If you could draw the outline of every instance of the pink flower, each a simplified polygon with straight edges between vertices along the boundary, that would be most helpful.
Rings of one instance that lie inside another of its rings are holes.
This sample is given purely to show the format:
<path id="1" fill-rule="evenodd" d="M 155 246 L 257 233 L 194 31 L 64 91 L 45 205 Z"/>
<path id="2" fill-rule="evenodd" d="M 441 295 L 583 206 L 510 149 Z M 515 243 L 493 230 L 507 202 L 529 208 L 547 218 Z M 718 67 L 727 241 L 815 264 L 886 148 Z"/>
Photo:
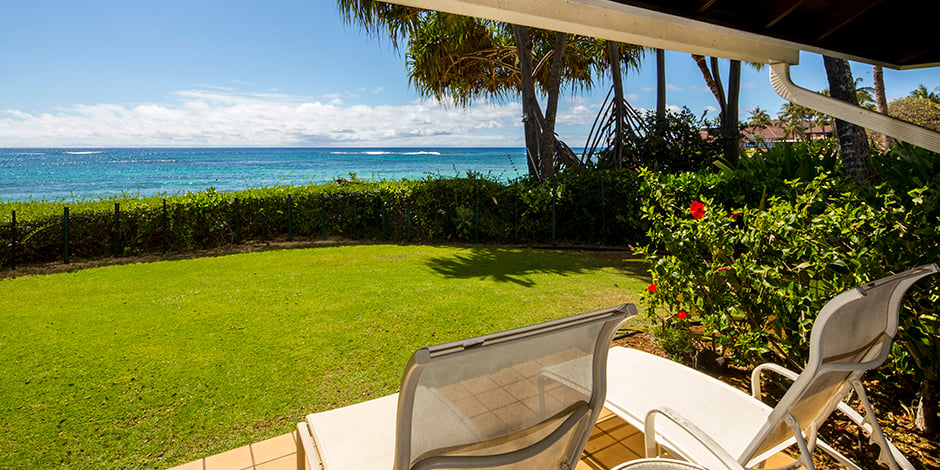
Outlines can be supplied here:
<path id="1" fill-rule="evenodd" d="M 676 315 L 677 318 L 682 319 L 686 319 L 688 316 L 687 312 L 683 311 L 679 311 Z"/>
<path id="2" fill-rule="evenodd" d="M 702 218 L 705 214 L 705 205 L 696 200 L 691 203 L 689 210 L 692 217 L 697 220 Z"/>
<path id="3" fill-rule="evenodd" d="M 657 291 L 657 285 L 653 283 L 654 284 L 649 284 L 647 287 L 647 291 L 652 293 Z"/>
<path id="4" fill-rule="evenodd" d="M 728 266 L 723 266 L 725 267 L 721 267 L 715 270 L 715 273 L 718 273 L 724 271 L 730 270 L 730 267 Z"/>

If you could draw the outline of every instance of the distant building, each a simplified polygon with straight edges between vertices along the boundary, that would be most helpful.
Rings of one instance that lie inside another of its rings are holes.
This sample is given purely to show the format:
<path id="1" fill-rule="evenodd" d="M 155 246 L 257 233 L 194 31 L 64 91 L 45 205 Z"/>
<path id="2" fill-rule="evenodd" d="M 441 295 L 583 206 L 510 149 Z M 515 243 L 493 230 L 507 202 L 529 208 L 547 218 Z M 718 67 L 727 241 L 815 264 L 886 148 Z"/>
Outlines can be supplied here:
<path id="1" fill-rule="evenodd" d="M 787 135 L 781 121 L 777 120 L 772 120 L 770 125 L 766 127 L 748 127 L 743 129 L 741 133 L 742 137 L 742 142 L 745 148 L 766 148 L 773 147 L 776 142 L 794 142 L 802 139 L 809 140 L 814 140 L 830 138 L 834 136 L 834 130 L 832 125 L 826 124 L 821 127 L 813 125 L 811 121 L 803 121 L 802 125 L 803 129 L 803 136 L 791 135 Z"/>

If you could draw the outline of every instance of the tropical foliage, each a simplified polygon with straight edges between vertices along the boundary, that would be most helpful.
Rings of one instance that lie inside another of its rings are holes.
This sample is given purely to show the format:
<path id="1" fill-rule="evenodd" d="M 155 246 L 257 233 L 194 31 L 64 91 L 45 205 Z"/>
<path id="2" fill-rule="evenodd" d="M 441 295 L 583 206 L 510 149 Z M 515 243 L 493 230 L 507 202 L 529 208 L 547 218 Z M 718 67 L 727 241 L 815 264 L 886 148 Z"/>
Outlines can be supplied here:
<path id="1" fill-rule="evenodd" d="M 640 48 L 580 36 L 544 31 L 526 27 L 439 12 L 389 6 L 373 0 L 339 0 L 338 5 L 348 21 L 360 24 L 367 32 L 378 34 L 385 29 L 397 47 L 405 48 L 410 82 L 424 95 L 463 106 L 479 99 L 504 99 L 508 97 L 521 97 L 529 174 L 542 179 L 550 177 L 560 168 L 581 163 L 568 146 L 556 138 L 555 127 L 559 97 L 562 88 L 583 89 L 593 87 L 596 76 L 616 68 L 615 79 L 619 79 L 622 63 L 628 67 L 637 62 Z M 539 93 L 545 97 L 544 107 L 539 102 Z"/>
<path id="2" fill-rule="evenodd" d="M 889 112 L 894 117 L 934 130 L 940 131 L 940 100 L 934 100 L 918 96 L 912 96 L 891 101 L 888 106 Z"/>
<path id="3" fill-rule="evenodd" d="M 846 289 L 883 276 L 940 259 L 940 230 L 936 222 L 940 216 L 939 155 L 904 145 L 873 159 L 884 183 L 876 187 L 862 185 L 847 175 L 832 148 L 818 143 L 777 147 L 716 173 L 701 172 L 672 175 L 643 172 L 643 216 L 649 227 L 649 245 L 643 248 L 656 289 L 646 295 L 650 314 L 669 319 L 683 311 L 702 324 L 708 343 L 737 362 L 751 364 L 772 359 L 800 367 L 808 356 L 808 332 L 816 313 L 828 298 Z M 934 301 L 940 296 L 940 285 L 935 281 L 910 295 L 895 356 L 899 372 L 931 386 L 921 389 L 923 406 L 935 406 L 938 398 L 923 392 L 940 389 L 940 333 Z M 936 417 L 936 408 L 923 413 Z"/>

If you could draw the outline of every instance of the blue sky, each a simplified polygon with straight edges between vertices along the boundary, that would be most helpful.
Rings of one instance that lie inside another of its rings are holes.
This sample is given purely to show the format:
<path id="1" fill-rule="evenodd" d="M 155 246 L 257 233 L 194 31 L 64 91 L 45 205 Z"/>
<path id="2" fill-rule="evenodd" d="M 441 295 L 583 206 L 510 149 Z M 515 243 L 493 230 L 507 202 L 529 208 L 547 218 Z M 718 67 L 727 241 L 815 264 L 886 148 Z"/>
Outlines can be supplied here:
<path id="1" fill-rule="evenodd" d="M 214 146 L 523 146 L 519 102 L 478 103 L 465 110 L 421 98 L 408 83 L 403 57 L 385 42 L 343 23 L 332 0 L 226 1 L 162 1 L 158 2 L 30 0 L 5 5 L 0 32 L 0 147 Z M 692 59 L 686 53 L 667 53 L 668 105 L 688 107 L 698 114 L 717 107 Z M 610 83 L 602 82 L 593 92 L 567 93 L 559 111 L 559 134 L 574 148 L 580 148 Z M 775 114 L 784 101 L 771 90 L 766 73 L 745 69 L 742 80 L 741 116 L 758 106 Z M 900 72 L 885 70 L 888 99 L 904 96 L 920 83 L 932 89 L 940 85 L 940 68 Z M 628 99 L 634 107 L 647 109 L 655 106 L 653 57 L 643 71 L 630 73 L 626 80 Z M 816 90 L 827 86 L 820 56 L 805 53 L 792 75 L 797 84 Z M 855 64 L 853 70 L 866 86 L 871 84 L 871 66 Z"/>

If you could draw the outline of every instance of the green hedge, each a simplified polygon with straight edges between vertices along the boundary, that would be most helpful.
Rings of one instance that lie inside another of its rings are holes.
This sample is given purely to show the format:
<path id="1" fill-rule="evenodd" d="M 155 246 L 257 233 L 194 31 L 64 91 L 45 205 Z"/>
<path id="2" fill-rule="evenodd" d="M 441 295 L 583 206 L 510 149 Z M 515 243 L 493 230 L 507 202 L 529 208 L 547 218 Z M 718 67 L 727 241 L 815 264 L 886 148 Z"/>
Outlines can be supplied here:
<path id="1" fill-rule="evenodd" d="M 426 242 L 631 244 L 641 241 L 646 231 L 638 216 L 638 179 L 634 173 L 591 170 L 564 173 L 550 184 L 524 179 L 505 184 L 475 173 L 459 178 L 429 178 L 415 181 L 379 182 L 356 181 L 299 187 L 278 186 L 223 194 L 212 189 L 177 196 L 144 198 L 124 197 L 92 201 L 12 202 L 0 204 L 0 265 L 7 266 L 65 261 L 65 208 L 69 208 L 68 229 L 69 261 L 212 248 L 251 241 L 334 238 Z"/>

